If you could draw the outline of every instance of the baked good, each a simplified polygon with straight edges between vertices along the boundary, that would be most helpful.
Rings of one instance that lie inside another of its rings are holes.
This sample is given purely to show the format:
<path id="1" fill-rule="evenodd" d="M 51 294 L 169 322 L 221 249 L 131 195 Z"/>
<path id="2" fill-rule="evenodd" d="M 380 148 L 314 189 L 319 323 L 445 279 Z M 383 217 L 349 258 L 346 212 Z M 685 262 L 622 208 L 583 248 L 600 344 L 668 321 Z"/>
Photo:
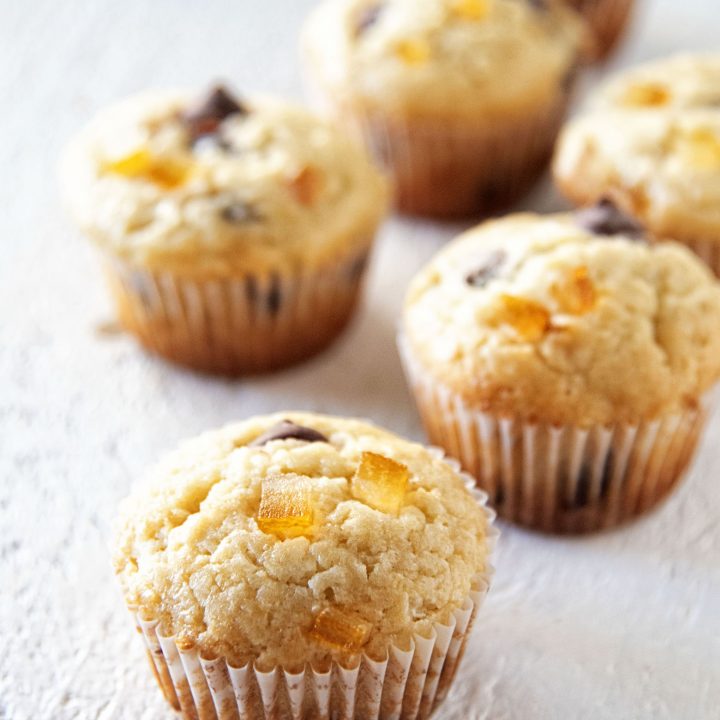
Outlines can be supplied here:
<path id="1" fill-rule="evenodd" d="M 576 13 L 559 3 L 521 0 L 325 0 L 311 15 L 304 30 L 303 49 L 309 84 L 319 104 L 345 127 L 353 128 L 395 177 L 397 204 L 402 211 L 432 216 L 456 216 L 491 212 L 517 199 L 535 180 L 548 159 L 568 101 L 585 39 L 584 29 Z"/>
<path id="2" fill-rule="evenodd" d="M 99 246 L 122 324 L 153 352 L 197 369 L 232 374 L 270 370 L 306 358 L 326 346 L 347 323 L 356 304 L 374 235 L 387 207 L 388 185 L 361 150 L 332 126 L 301 109 L 268 99 L 241 100 L 219 86 L 199 101 L 187 92 L 146 92 L 102 111 L 70 144 L 63 163 L 63 181 L 68 207 L 80 227 Z"/>
<path id="3" fill-rule="evenodd" d="M 621 73 L 606 83 L 591 100 L 587 110 L 567 125 L 560 138 L 554 162 L 554 176 L 562 192 L 577 205 L 589 205 L 606 196 L 643 224 L 654 238 L 675 240 L 688 246 L 708 263 L 716 274 L 720 274 L 720 89 L 720 54 L 677 56 L 652 62 Z"/>
<path id="4" fill-rule="evenodd" d="M 361 421 L 303 413 L 283 413 L 247 420 L 204 435 L 188 443 L 160 464 L 123 505 L 115 547 L 115 566 L 127 600 L 153 653 L 151 659 L 168 700 L 189 717 L 230 697 L 241 717 L 299 717 L 335 716 L 343 709 L 348 717 L 391 717 L 402 706 L 404 716 L 424 715 L 447 692 L 470 624 L 489 583 L 492 516 L 466 487 L 466 478 L 440 454 Z M 172 672 L 176 658 L 181 657 L 185 673 Z"/>
<path id="5" fill-rule="evenodd" d="M 515 215 L 469 230 L 434 258 L 413 280 L 405 305 L 401 345 L 409 378 L 430 439 L 458 459 L 488 493 L 499 513 L 510 520 L 547 531 L 574 532 L 596 530 L 627 520 L 654 505 L 676 486 L 688 465 L 703 424 L 708 392 L 720 376 L 720 286 L 704 265 L 678 243 L 648 244 L 637 224 L 607 203 L 575 215 Z"/>

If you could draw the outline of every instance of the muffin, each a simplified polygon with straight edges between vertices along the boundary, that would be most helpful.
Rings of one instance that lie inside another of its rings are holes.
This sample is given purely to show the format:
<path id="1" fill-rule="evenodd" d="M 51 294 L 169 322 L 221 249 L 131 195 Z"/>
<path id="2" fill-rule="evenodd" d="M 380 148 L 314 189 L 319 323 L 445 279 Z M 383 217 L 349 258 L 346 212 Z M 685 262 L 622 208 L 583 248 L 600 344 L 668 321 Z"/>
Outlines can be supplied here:
<path id="1" fill-rule="evenodd" d="M 349 321 L 358 298 L 375 232 L 387 208 L 388 184 L 358 146 L 328 124 L 302 110 L 269 99 L 240 100 L 218 86 L 200 101 L 181 91 L 147 92 L 104 110 L 70 145 L 63 161 L 62 174 L 67 203 L 79 226 L 99 247 L 121 323 L 151 351 L 198 370 L 231 374 L 271 370 L 307 358 L 328 345 Z"/>
<path id="2" fill-rule="evenodd" d="M 636 223 L 607 203 L 575 215 L 515 215 L 469 230 L 431 261 L 412 282 L 406 301 L 400 345 L 411 384 L 430 439 L 458 459 L 488 493 L 492 503 L 507 520 L 545 531 L 585 532 L 613 526 L 650 509 L 678 484 L 692 457 L 705 417 L 709 391 L 720 375 L 720 286 L 704 265 L 678 243 L 646 244 Z"/>
<path id="3" fill-rule="evenodd" d="M 285 413 L 250 419 L 198 437 L 162 462 L 124 503 L 114 550 L 116 573 L 147 646 L 151 666 L 167 700 L 187 718 L 231 717 L 356 718 L 426 717 L 448 691 L 491 574 L 489 559 L 496 533 L 490 524 L 494 515 L 484 507 L 485 495 L 469 489 L 475 484 L 439 451 L 413 444 L 365 422 L 303 413 Z"/>
<path id="4" fill-rule="evenodd" d="M 304 32 L 303 47 L 311 90 L 324 110 L 364 139 L 374 154 L 394 175 L 398 207 L 405 212 L 436 216 L 458 216 L 491 212 L 512 202 L 532 184 L 546 164 L 567 105 L 584 37 L 583 26 L 575 12 L 556 3 L 525 0 L 335 0 L 325 0 L 309 18 Z"/>
<path id="5" fill-rule="evenodd" d="M 713 55 L 681 56 L 661 60 L 621 73 L 600 89 L 585 113 L 568 124 L 560 139 L 554 163 L 554 174 L 561 191 L 577 205 L 591 204 L 607 196 L 644 225 L 657 240 L 673 239 L 686 245 L 707 262 L 716 274 L 720 276 L 720 54 Z"/>
<path id="6" fill-rule="evenodd" d="M 605 59 L 615 48 L 622 37 L 630 20 L 634 6 L 634 0 L 566 0 L 570 6 L 577 10 L 583 17 L 591 30 L 594 40 L 594 53 L 597 60 Z"/>

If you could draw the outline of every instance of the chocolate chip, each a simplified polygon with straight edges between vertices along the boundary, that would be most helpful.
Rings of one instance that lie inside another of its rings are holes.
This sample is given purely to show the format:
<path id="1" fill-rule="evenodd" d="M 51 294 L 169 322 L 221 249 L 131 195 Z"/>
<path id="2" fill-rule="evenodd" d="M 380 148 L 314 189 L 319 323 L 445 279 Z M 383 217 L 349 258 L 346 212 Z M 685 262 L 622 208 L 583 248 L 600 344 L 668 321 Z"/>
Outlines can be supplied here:
<path id="1" fill-rule="evenodd" d="M 528 0 L 529 5 L 535 9 L 544 12 L 548 11 L 549 7 L 547 0 Z"/>
<path id="2" fill-rule="evenodd" d="M 486 256 L 482 265 L 469 273 L 465 277 L 465 282 L 472 287 L 482 288 L 489 282 L 497 276 L 498 272 L 505 262 L 507 257 L 505 252 L 501 250 L 496 250 Z"/>
<path id="3" fill-rule="evenodd" d="M 356 37 L 360 36 L 377 23 L 384 8 L 383 3 L 376 3 L 363 8 L 362 8 L 358 16 L 355 27 L 355 31 Z"/>
<path id="4" fill-rule="evenodd" d="M 232 97 L 223 86 L 215 86 L 198 105 L 182 113 L 182 119 L 188 130 L 192 144 L 202 137 L 216 133 L 221 123 L 228 117 L 235 114 L 248 115 L 248 109 Z"/>
<path id="5" fill-rule="evenodd" d="M 327 438 L 322 434 L 314 429 L 298 425 L 289 420 L 285 419 L 280 422 L 263 433 L 250 443 L 248 447 L 260 447 L 271 441 L 277 440 L 294 439 L 310 443 L 315 442 L 329 442 Z"/>
<path id="6" fill-rule="evenodd" d="M 645 229 L 640 223 L 619 209 L 611 199 L 605 197 L 595 205 L 575 212 L 576 223 L 581 227 L 597 235 L 609 236 L 614 235 L 622 235 L 639 240 L 645 239 Z"/>
<path id="7" fill-rule="evenodd" d="M 222 219 L 231 224 L 241 224 L 255 222 L 260 220 L 260 216 L 252 206 L 240 200 L 229 203 L 223 207 L 220 212 Z"/>

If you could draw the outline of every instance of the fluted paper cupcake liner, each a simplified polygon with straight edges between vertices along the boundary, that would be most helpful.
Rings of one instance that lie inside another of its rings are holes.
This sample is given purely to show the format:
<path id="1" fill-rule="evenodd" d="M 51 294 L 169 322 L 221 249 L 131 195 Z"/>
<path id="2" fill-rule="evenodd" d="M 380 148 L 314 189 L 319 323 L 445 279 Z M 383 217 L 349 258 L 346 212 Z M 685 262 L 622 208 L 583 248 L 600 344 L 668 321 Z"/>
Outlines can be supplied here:
<path id="1" fill-rule="evenodd" d="M 147 349 L 170 360 L 199 370 L 232 375 L 266 371 L 289 365 L 311 356 L 325 347 L 340 333 L 351 317 L 361 290 L 370 249 L 370 243 L 364 243 L 353 254 L 318 267 L 291 272 L 251 275 L 210 280 L 188 278 L 168 272 L 155 272 L 134 266 L 115 257 L 105 257 L 106 274 L 122 325 L 136 336 Z"/>
<path id="2" fill-rule="evenodd" d="M 251 662 L 239 667 L 234 666 L 221 657 L 205 658 L 192 646 L 162 632 L 158 621 L 145 619 L 131 607 L 138 632 L 142 635 L 152 671 L 168 703 L 188 720 L 422 720 L 429 717 L 446 696 L 455 676 L 478 611 L 489 589 L 494 568 L 488 562 L 487 570 L 474 579 L 469 596 L 459 608 L 452 612 L 447 624 L 435 623 L 429 637 L 414 635 L 407 649 L 391 644 L 383 661 L 364 655 L 346 666 L 334 660 L 326 672 L 307 666 L 303 671 L 292 673 L 280 666 L 264 672 Z M 430 448 L 434 455 L 447 463 L 463 476 L 466 486 L 486 513 L 488 559 L 494 548 L 499 533 L 493 523 L 496 513 L 486 505 L 487 495 L 477 489 L 474 479 L 461 471 L 458 462 L 445 457 L 442 449 Z"/>
<path id="3" fill-rule="evenodd" d="M 507 206 L 527 192 L 546 167 L 555 141 L 565 116 L 573 82 L 569 76 L 568 85 L 545 105 L 519 115 L 489 120 L 481 117 L 474 120 L 449 117 L 443 119 L 399 117 L 377 110 L 342 105 L 315 80 L 309 76 L 307 83 L 309 91 L 318 105 L 365 144 L 381 166 L 385 167 L 394 179 L 396 206 L 406 213 L 443 217 L 457 217 L 488 214 Z"/>
<path id="4" fill-rule="evenodd" d="M 571 533 L 591 532 L 615 526 L 642 514 L 666 497 L 680 481 L 694 454 L 707 414 L 708 396 L 700 400 L 697 407 L 651 421 L 640 423 L 585 427 L 531 423 L 518 419 L 498 417 L 468 405 L 461 396 L 446 388 L 421 367 L 401 336 L 399 343 L 403 363 L 424 425 L 430 440 L 458 459 L 465 470 L 474 475 L 500 516 L 512 522 L 546 532 Z"/>
<path id="5" fill-rule="evenodd" d="M 607 57 L 614 49 L 623 35 L 629 21 L 635 0 L 585 0 L 572 0 L 572 4 L 586 20 L 595 38 L 595 56 L 598 61 Z"/>
<path id="6" fill-rule="evenodd" d="M 696 237 L 680 237 L 674 239 L 686 246 L 704 261 L 718 278 L 720 278 L 720 239 L 707 239 Z"/>

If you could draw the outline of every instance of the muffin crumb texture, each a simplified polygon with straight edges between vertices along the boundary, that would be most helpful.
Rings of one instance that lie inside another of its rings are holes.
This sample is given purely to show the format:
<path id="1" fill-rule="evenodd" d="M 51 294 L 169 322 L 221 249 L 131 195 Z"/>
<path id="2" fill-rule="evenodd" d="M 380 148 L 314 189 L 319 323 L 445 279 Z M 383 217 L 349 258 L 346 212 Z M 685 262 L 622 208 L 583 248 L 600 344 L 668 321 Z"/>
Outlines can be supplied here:
<path id="1" fill-rule="evenodd" d="M 428 634 L 434 622 L 444 622 L 467 599 L 475 577 L 488 569 L 487 518 L 456 471 L 428 450 L 361 421 L 293 413 L 256 418 L 209 433 L 187 443 L 155 468 L 148 479 L 123 504 L 115 549 L 115 565 L 129 606 L 145 617 L 159 619 L 162 631 L 197 646 L 203 656 L 224 656 L 236 667 L 252 660 L 263 669 L 279 665 L 297 671 L 306 661 L 323 668 L 332 658 L 346 661 L 361 652 L 381 659 L 391 642 L 406 647 L 413 633 Z M 285 420 L 323 435 L 327 442 L 283 437 L 254 446 L 252 442 Z M 389 490 L 383 494 L 372 481 L 379 471 Z"/>
<path id="2" fill-rule="evenodd" d="M 411 355 L 423 369 L 474 407 L 502 416 L 560 425 L 633 424 L 694 406 L 720 375 L 720 288 L 706 267 L 688 251 L 675 243 L 650 244 L 636 234 L 624 235 L 626 224 L 606 207 L 592 218 L 598 233 L 587 231 L 588 214 L 547 216 L 517 215 L 485 224 L 466 233 L 437 256 L 416 277 L 407 295 L 403 331 Z"/>
<path id="3" fill-rule="evenodd" d="M 239 99 L 220 86 L 202 98 L 185 91 L 148 91 L 104 109 L 70 144 L 63 158 L 62 173 L 67 206 L 79 225 L 103 250 L 142 267 L 196 277 L 224 277 L 247 273 L 275 273 L 328 263 L 359 246 L 368 245 L 388 205 L 388 184 L 359 147 L 330 124 L 301 109 L 265 98 Z"/>
<path id="4" fill-rule="evenodd" d="M 547 103 L 547 98 L 566 92 L 568 72 L 577 65 L 584 40 L 582 25 L 575 13 L 558 2 L 537 3 L 530 0 L 414 0 L 336 0 L 321 4 L 310 18 L 303 38 L 307 57 L 321 81 L 345 104 L 384 108 L 390 115 L 465 116 L 473 118 L 518 113 Z"/>

